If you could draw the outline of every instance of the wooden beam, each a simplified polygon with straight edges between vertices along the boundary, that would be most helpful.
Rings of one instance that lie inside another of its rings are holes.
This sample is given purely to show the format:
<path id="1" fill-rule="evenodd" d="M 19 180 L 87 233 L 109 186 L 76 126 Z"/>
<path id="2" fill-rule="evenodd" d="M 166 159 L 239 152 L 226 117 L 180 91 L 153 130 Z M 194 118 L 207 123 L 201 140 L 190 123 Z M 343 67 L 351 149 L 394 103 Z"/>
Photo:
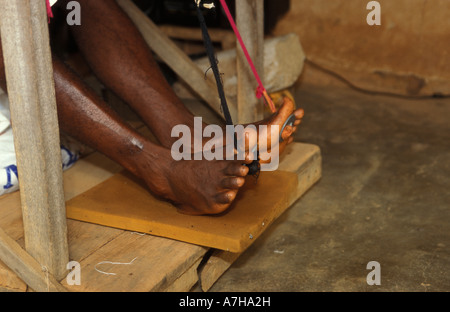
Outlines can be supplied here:
<path id="1" fill-rule="evenodd" d="M 259 75 L 264 83 L 264 0 L 248 0 L 244 1 L 236 1 L 236 23 L 243 40 L 257 70 Z M 255 122 L 264 118 L 264 106 L 261 101 L 256 98 L 255 93 L 258 85 L 241 47 L 237 43 L 237 75 L 238 79 L 237 90 L 237 105 L 238 123 L 242 124 Z"/>
<path id="2" fill-rule="evenodd" d="M 25 236 L 25 248 L 35 259 L 58 279 L 62 278 L 67 274 L 66 266 L 68 259 L 67 231 L 62 178 L 62 168 L 53 75 L 45 1 L 0 0 L 0 26 L 7 82 L 18 167 Z"/>
<path id="3" fill-rule="evenodd" d="M 47 271 L 46 267 L 42 266 L 24 250 L 0 228 L 0 259 L 14 272 L 30 287 L 34 290 L 40 292 L 62 292 L 67 290 L 53 277 L 53 275 Z"/>
<path id="4" fill-rule="evenodd" d="M 158 27 L 161 31 L 171 38 L 187 40 L 203 42 L 203 36 L 201 30 L 198 28 L 177 26 L 173 25 L 162 25 Z M 212 42 L 220 42 L 223 50 L 235 48 L 236 43 L 236 39 L 233 31 L 215 28 L 209 30 L 209 31 Z"/>
<path id="5" fill-rule="evenodd" d="M 128 15 L 140 31 L 144 39 L 152 50 L 185 82 L 192 88 L 195 93 L 202 99 L 217 113 L 222 116 L 220 100 L 218 96 L 217 88 L 214 83 L 205 80 L 205 73 L 208 68 L 203 71 L 169 38 L 130 0 L 117 0 L 117 2 Z M 229 109 L 232 117 L 236 117 L 236 104 L 231 102 L 228 98 Z"/>

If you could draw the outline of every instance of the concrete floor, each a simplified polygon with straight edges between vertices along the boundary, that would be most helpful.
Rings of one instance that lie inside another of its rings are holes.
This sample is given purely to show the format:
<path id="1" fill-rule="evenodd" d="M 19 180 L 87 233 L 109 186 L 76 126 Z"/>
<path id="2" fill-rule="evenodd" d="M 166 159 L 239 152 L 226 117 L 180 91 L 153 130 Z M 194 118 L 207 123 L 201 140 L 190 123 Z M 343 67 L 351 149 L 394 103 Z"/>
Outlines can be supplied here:
<path id="1" fill-rule="evenodd" d="M 323 178 L 278 220 L 234 264 L 215 285 L 211 291 L 279 291 L 450 291 L 450 98 L 414 100 L 361 93 L 350 89 L 340 89 L 303 87 L 296 91 L 297 104 L 306 109 L 306 116 L 295 140 L 320 145 L 323 155 Z M 369 286 L 365 280 L 371 270 L 365 269 L 369 261 L 378 261 L 381 266 L 381 286 Z"/>

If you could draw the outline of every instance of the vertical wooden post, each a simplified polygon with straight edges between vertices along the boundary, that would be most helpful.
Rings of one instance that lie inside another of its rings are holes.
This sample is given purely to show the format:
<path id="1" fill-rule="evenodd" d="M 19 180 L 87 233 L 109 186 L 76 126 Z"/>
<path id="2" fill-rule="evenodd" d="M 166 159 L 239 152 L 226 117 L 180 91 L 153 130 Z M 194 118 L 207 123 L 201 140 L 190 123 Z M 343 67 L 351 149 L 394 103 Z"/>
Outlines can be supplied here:
<path id="1" fill-rule="evenodd" d="M 264 0 L 246 0 L 244 1 L 236 1 L 236 23 L 243 40 L 261 78 L 264 82 Z M 238 119 L 238 124 L 251 123 L 262 119 L 264 115 L 264 106 L 256 97 L 256 89 L 258 84 L 255 80 L 254 76 L 242 50 L 238 42 L 237 47 L 237 76 L 238 80 L 237 95 Z"/>
<path id="2" fill-rule="evenodd" d="M 65 205 L 62 181 L 62 168 L 52 64 L 45 1 L 27 0 L 0 0 L 0 25 L 8 92 L 18 167 L 26 250 L 58 280 L 65 276 L 68 259 L 67 231 Z"/>

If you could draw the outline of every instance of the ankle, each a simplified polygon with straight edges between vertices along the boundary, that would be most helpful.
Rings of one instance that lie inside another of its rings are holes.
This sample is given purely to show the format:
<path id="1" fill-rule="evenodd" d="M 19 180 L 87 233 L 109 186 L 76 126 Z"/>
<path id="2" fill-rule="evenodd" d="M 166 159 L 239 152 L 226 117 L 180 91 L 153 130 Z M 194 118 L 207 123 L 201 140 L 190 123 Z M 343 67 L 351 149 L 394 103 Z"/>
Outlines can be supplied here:
<path id="1" fill-rule="evenodd" d="M 132 163 L 130 172 L 140 179 L 144 180 L 152 191 L 158 194 L 162 194 L 167 191 L 168 183 L 168 176 L 170 173 L 174 161 L 171 156 L 170 150 L 147 141 L 145 141 L 140 152 L 135 154 L 130 161 Z"/>

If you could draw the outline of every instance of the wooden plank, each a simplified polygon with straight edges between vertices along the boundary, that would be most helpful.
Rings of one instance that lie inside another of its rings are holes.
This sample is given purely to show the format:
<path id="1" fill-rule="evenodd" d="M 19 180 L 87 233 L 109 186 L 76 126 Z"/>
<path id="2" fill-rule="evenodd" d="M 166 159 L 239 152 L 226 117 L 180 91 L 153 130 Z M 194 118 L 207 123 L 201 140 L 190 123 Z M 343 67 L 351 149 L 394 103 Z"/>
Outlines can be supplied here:
<path id="1" fill-rule="evenodd" d="M 170 263 L 166 266 L 172 269 L 173 273 L 169 274 L 173 283 L 161 281 L 161 277 L 153 279 L 153 283 L 145 285 L 130 281 L 120 290 L 125 290 L 135 284 L 136 289 L 166 291 L 177 290 L 186 291 L 196 280 L 195 274 L 199 255 L 204 253 L 205 249 L 199 253 L 198 246 L 191 245 L 166 239 L 148 240 L 145 244 L 133 243 L 134 247 L 129 249 L 128 254 L 121 259 L 115 258 L 122 252 L 117 252 L 114 246 L 129 243 L 129 238 L 124 241 L 123 235 L 124 231 L 108 227 L 103 227 L 78 221 L 68 220 L 68 234 L 71 259 L 78 261 L 82 264 L 82 287 L 71 286 L 70 290 L 76 291 L 86 289 L 94 291 L 101 291 L 110 289 L 108 285 L 100 283 L 97 287 L 93 286 L 96 282 L 96 278 L 85 277 L 90 274 L 101 274 L 95 271 L 88 271 L 83 268 L 92 267 L 99 262 L 106 260 L 128 262 L 137 255 L 133 252 L 133 248 L 143 248 L 149 252 L 156 250 L 161 246 L 161 250 L 171 249 L 182 250 L 180 258 L 174 257 L 172 253 L 154 252 L 162 259 L 159 261 Z M 320 178 L 321 166 L 320 150 L 317 146 L 306 144 L 291 144 L 280 158 L 280 169 L 295 172 L 303 185 L 303 190 L 297 187 L 297 198 L 289 198 L 290 203 L 299 197 L 316 181 Z M 70 192 L 76 196 L 86 189 L 82 182 L 87 180 L 89 188 L 114 175 L 121 168 L 109 161 L 103 156 L 95 154 L 78 162 L 75 166 L 63 175 L 67 180 L 66 187 L 71 184 L 74 189 Z M 200 275 L 202 289 L 207 291 L 233 263 L 241 254 L 215 250 L 203 268 Z M 0 198 L 0 224 L 7 225 L 12 221 L 10 225 L 5 228 L 17 238 L 20 239 L 20 222 L 13 222 L 20 219 L 20 204 L 17 192 Z M 9 269 L 0 270 L 0 280 L 5 281 L 13 276 Z M 149 269 L 143 265 L 133 272 L 141 270 L 146 274 L 153 272 L 153 266 Z M 138 280 L 141 272 L 132 275 Z M 182 262 L 181 257 L 189 258 L 187 262 Z M 12 289 L 7 287 L 0 283 L 7 291 Z M 21 281 L 16 279 L 12 286 Z M 181 269 L 177 269 L 178 264 L 184 267 Z M 160 266 L 156 266 L 159 270 L 164 271 Z M 301 178 L 310 176 L 308 179 Z M 97 182 L 95 176 L 99 177 Z"/>
<path id="2" fill-rule="evenodd" d="M 297 188 L 290 194 L 289 201 L 289 206 L 297 200 L 321 178 L 322 169 L 322 164 L 321 153 L 319 147 L 311 144 L 290 144 L 280 158 L 280 163 L 279 170 L 295 173 L 298 178 Z M 200 268 L 200 283 L 203 291 L 208 291 L 214 284 L 239 257 L 243 253 L 235 253 L 219 250 L 215 250 L 202 268 Z"/>
<path id="3" fill-rule="evenodd" d="M 14 193 L 5 195 L 0 198 L 0 228 L 4 229 L 8 236 L 12 238 L 16 241 L 23 240 L 24 231 L 21 207 L 20 196 L 19 191 Z M 21 246 L 24 247 L 24 242 L 22 242 Z"/>
<path id="4" fill-rule="evenodd" d="M 200 268 L 200 283 L 201 289 L 205 292 L 210 290 L 210 289 L 216 282 L 231 266 L 239 257 L 243 253 L 237 253 L 227 252 L 220 250 L 214 250 L 210 257 L 204 266 Z"/>
<path id="5" fill-rule="evenodd" d="M 66 200 L 69 200 L 86 191 L 111 177 L 115 174 L 123 170 L 121 166 L 103 155 L 98 153 L 93 153 L 93 154 L 77 162 L 74 167 L 64 173 L 64 184 Z"/>
<path id="6" fill-rule="evenodd" d="M 130 255 L 135 255 L 133 248 L 142 249 L 141 253 L 153 253 L 153 258 L 145 257 L 145 261 L 134 268 L 134 274 L 129 278 L 128 283 L 121 285 L 118 281 L 114 288 L 123 291 L 135 290 L 148 291 L 165 291 L 173 287 L 177 289 L 186 288 L 194 282 L 194 266 L 207 250 L 200 247 L 165 239 L 151 239 L 145 238 L 130 245 L 127 251 Z M 124 235 L 125 231 L 109 227 L 105 227 L 83 222 L 68 220 L 67 224 L 70 258 L 88 267 L 90 262 L 96 259 L 110 259 L 117 260 L 116 246 L 129 243 Z M 75 163 L 74 167 L 64 173 L 64 184 L 67 198 L 69 199 L 76 196 L 98 184 L 122 170 L 120 166 L 99 154 L 95 153 Z M 4 226 L 9 235 L 13 235 L 15 240 L 23 243 L 23 227 L 21 221 L 21 214 L 19 192 L 0 197 L 0 225 Z M 17 275 L 0 262 L 0 290 L 11 291 L 24 291 L 26 287 Z M 98 275 L 97 271 L 86 270 L 82 266 L 82 286 L 70 286 L 70 291 L 80 291 L 86 289 L 94 291 L 106 291 L 112 288 L 107 284 L 99 284 L 95 286 L 96 278 L 86 277 L 89 272 Z M 155 277 L 150 276 L 155 274 L 152 264 L 153 260 L 160 264 L 155 268 L 158 272 Z M 148 283 L 138 282 L 144 277 L 149 279 Z M 174 250 L 175 252 L 163 252 L 166 250 Z M 138 233 L 132 235 L 138 237 Z M 124 261 L 126 256 L 122 254 Z M 166 270 L 162 263 L 166 264 Z M 98 262 L 90 265 L 95 266 Z M 67 284 L 64 279 L 62 283 Z"/>
<path id="7" fill-rule="evenodd" d="M 194 62 L 171 40 L 130 0 L 117 0 L 117 2 L 133 21 L 141 33 L 144 39 L 152 50 L 176 73 L 178 74 L 183 81 L 187 83 L 198 96 L 202 99 L 217 113 L 222 116 L 220 100 L 218 96 L 217 88 L 213 83 L 204 79 L 204 75 L 208 68 L 203 71 L 196 66 Z M 228 99 L 229 108 L 232 117 L 236 117 L 236 104 Z"/>
<path id="8" fill-rule="evenodd" d="M 178 213 L 177 209 L 169 203 L 153 197 L 143 185 L 126 174 L 118 174 L 83 194 L 67 202 L 67 214 L 69 218 L 77 220 L 165 237 L 193 244 L 235 252 L 243 252 L 265 229 L 271 223 L 287 208 L 290 195 L 297 187 L 297 176 L 291 173 L 281 172 L 265 172 L 259 178 L 257 184 L 252 183 L 251 176 L 246 185 L 238 195 L 231 209 L 220 217 L 210 216 L 189 216 Z M 281 185 L 278 181 L 285 181 Z"/>
<path id="9" fill-rule="evenodd" d="M 81 286 L 67 286 L 64 280 L 63 284 L 70 290 L 88 292 L 106 291 L 110 292 L 123 291 L 137 292 L 146 291 L 162 291 L 171 285 L 185 272 L 204 255 L 207 250 L 199 246 L 194 246 L 152 236 L 129 232 L 123 232 L 120 236 L 108 243 L 80 262 L 82 277 Z M 112 264 L 107 262 L 122 263 L 124 264 Z M 104 273 L 112 273 L 116 275 L 109 275 Z"/>
<path id="10" fill-rule="evenodd" d="M 319 181 L 322 175 L 322 158 L 320 149 L 318 146 L 311 144 L 291 144 L 285 151 L 280 158 L 279 170 L 289 172 L 295 173 L 298 178 L 297 188 L 290 194 L 289 201 L 289 205 L 291 205 L 297 200 L 309 189 L 316 183 Z"/>
<path id="11" fill-rule="evenodd" d="M 247 0 L 245 1 L 236 1 L 236 23 L 249 54 L 263 82 L 264 82 L 264 0 Z M 237 121 L 240 124 L 252 123 L 258 120 L 262 120 L 264 116 L 264 106 L 261 101 L 256 98 L 255 93 L 258 85 L 242 49 L 238 43 L 237 48 L 237 76 L 238 80 L 237 87 L 237 112 L 238 116 Z"/>
<path id="12" fill-rule="evenodd" d="M 73 198 L 124 169 L 101 154 L 95 153 L 77 162 L 74 167 L 64 173 L 64 179 L 65 197 L 68 199 Z M 72 259 L 82 259 L 100 247 L 112 240 L 124 231 L 109 228 L 105 228 L 70 220 L 67 223 L 68 231 L 69 251 Z M 24 247 L 24 232 L 20 199 L 20 191 L 0 197 L 0 228 L 4 229 L 7 235 Z M 7 291 L 26 291 L 26 286 L 4 263 L 0 262 L 0 289 Z"/>
<path id="13" fill-rule="evenodd" d="M 185 292 L 189 291 L 198 283 L 199 279 L 198 272 L 198 268 L 204 257 L 200 257 L 192 266 L 176 280 L 169 286 L 165 289 L 162 291 L 167 292 Z"/>
<path id="14" fill-rule="evenodd" d="M 35 291 L 44 292 L 48 291 L 53 292 L 61 292 L 66 291 L 46 268 L 40 264 L 23 249 L 0 228 L 0 257 L 4 263 Z"/>
<path id="15" fill-rule="evenodd" d="M 6 265 L 0 261 L 0 292 L 23 292 L 27 291 L 27 285 L 13 272 L 9 269 L 7 269 Z"/>
<path id="16" fill-rule="evenodd" d="M 242 252 L 283 212 L 289 207 L 293 200 L 298 198 L 298 176 L 297 172 L 277 171 L 275 172 L 263 172 L 255 184 L 250 176 L 245 187 L 240 191 L 234 203 L 230 209 L 219 217 L 215 216 L 190 216 L 179 214 L 174 206 L 167 202 L 159 200 L 151 195 L 145 186 L 125 173 L 118 174 L 88 191 L 67 202 L 67 214 L 69 218 L 77 220 L 165 237 L 177 240 L 232 252 Z M 309 145 L 299 144 L 292 144 L 291 151 L 288 155 L 306 161 L 316 153 L 320 152 L 317 147 L 310 153 Z M 309 164 L 307 168 L 320 165 L 314 162 Z M 313 178 L 317 179 L 319 171 L 315 170 L 316 174 Z M 305 174 L 302 170 L 301 177 Z"/>
<path id="17" fill-rule="evenodd" d="M 33 1 L 17 1 L 1 0 L 0 24 L 2 36 L 2 44 L 15 143 L 20 180 L 21 198 L 25 231 L 25 243 L 27 251 L 59 279 L 66 274 L 66 264 L 68 259 L 67 232 L 62 180 L 61 156 L 59 142 L 59 130 L 57 122 L 56 103 L 54 92 L 53 77 L 45 3 Z"/>
<path id="18" fill-rule="evenodd" d="M 168 36 L 172 38 L 179 39 L 199 41 L 203 41 L 202 33 L 200 28 L 185 27 L 172 25 L 160 25 L 159 29 Z M 222 49 L 228 49 L 235 48 L 236 43 L 236 39 L 234 33 L 230 30 L 218 29 L 210 28 L 209 31 L 212 42 L 220 42 L 222 46 Z"/>

